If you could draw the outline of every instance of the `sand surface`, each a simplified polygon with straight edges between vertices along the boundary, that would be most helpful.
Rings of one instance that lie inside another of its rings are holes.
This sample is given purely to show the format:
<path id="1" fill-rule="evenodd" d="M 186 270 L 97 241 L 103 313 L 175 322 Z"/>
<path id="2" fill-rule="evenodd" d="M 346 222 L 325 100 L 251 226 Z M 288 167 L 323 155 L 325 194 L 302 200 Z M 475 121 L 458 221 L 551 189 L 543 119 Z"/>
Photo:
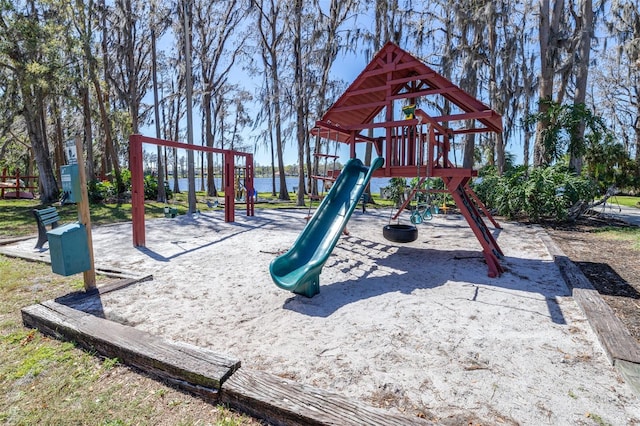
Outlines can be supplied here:
<path id="1" fill-rule="evenodd" d="M 93 228 L 96 266 L 122 268 L 138 274 L 152 273 L 155 278 L 103 296 L 102 307 L 105 317 L 175 340 L 187 342 L 237 357 L 244 367 L 258 369 L 341 394 L 396 413 L 444 421 L 473 418 L 486 424 L 561 425 L 640 425 L 640 401 L 612 367 L 539 237 L 541 229 L 514 223 L 503 223 L 504 229 L 493 233 L 506 256 L 502 263 L 506 271 L 500 278 L 489 278 L 479 244 L 461 215 L 441 215 L 419 226 L 419 240 L 406 244 L 389 243 L 382 236 L 382 227 L 389 222 L 389 210 L 355 212 L 348 225 L 350 236 L 342 236 L 320 275 L 320 294 L 309 300 L 274 286 L 267 267 L 273 258 L 290 248 L 305 224 L 306 210 L 258 210 L 253 218 L 238 210 L 235 223 L 224 223 L 222 210 L 196 216 L 146 221 L 146 248 L 134 249 L 130 223 Z M 20 250 L 33 251 L 34 240 L 14 244 Z"/>

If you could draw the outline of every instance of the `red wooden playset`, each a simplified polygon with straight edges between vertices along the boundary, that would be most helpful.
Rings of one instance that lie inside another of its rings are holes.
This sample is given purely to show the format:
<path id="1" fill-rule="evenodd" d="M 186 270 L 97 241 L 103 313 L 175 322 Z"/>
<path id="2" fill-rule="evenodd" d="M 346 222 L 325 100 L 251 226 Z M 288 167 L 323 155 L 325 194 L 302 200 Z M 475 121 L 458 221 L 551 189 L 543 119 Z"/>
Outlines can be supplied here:
<path id="1" fill-rule="evenodd" d="M 472 169 L 456 167 L 449 157 L 451 150 L 451 140 L 456 136 L 468 134 L 498 133 L 502 131 L 502 119 L 499 114 L 390 41 L 383 47 L 343 94 L 316 123 L 314 133 L 321 137 L 350 144 L 350 157 L 355 159 L 357 143 L 372 143 L 378 155 L 385 158 L 385 165 L 374 172 L 373 177 L 421 177 L 421 181 L 431 177 L 441 178 L 444 182 L 446 191 L 450 194 L 480 243 L 487 263 L 489 276 L 494 277 L 502 273 L 503 269 L 499 261 L 504 255 L 483 219 L 480 210 L 497 227 L 499 227 L 468 185 L 477 172 Z M 403 110 L 405 116 L 396 120 L 394 112 Z M 425 106 L 426 110 L 438 112 L 430 114 L 414 105 Z"/>

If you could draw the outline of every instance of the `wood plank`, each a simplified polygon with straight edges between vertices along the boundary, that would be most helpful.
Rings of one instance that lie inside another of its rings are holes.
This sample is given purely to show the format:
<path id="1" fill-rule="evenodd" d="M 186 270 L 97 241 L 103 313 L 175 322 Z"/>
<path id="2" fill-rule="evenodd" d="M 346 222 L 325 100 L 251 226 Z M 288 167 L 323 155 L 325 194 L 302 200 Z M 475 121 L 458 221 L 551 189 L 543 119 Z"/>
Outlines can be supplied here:
<path id="1" fill-rule="evenodd" d="M 374 426 L 403 425 L 430 425 L 434 424 L 418 417 L 406 417 L 391 414 L 381 409 L 371 407 L 343 396 L 289 380 L 267 373 L 243 368 L 234 373 L 232 377 L 225 382 L 220 392 L 220 401 L 236 409 L 275 425 L 370 425 Z"/>
<path id="2" fill-rule="evenodd" d="M 153 275 L 148 275 L 140 278 L 130 279 L 122 279 L 116 278 L 102 284 L 98 287 L 87 291 L 80 291 L 69 293 L 63 296 L 56 298 L 55 302 L 89 314 L 104 318 L 104 315 L 101 297 L 108 293 L 125 288 L 131 285 L 153 279 Z"/>
<path id="3" fill-rule="evenodd" d="M 84 313 L 53 301 L 49 301 L 42 304 L 29 306 L 22 309 L 23 322 L 25 326 L 39 329 L 44 333 L 60 338 L 77 342 L 80 346 L 96 351 L 104 356 L 119 359 L 122 363 L 133 366 L 161 378 L 175 383 L 186 382 L 192 386 L 219 389 L 221 385 L 236 370 L 240 367 L 240 362 L 209 350 L 181 343 L 176 343 L 137 329 Z"/>
<path id="4" fill-rule="evenodd" d="M 612 310 L 600 296 L 598 292 L 575 264 L 564 254 L 547 233 L 541 233 L 541 238 L 552 256 L 565 281 L 573 293 L 573 297 L 585 314 L 611 362 L 615 365 L 618 360 L 636 364 L 640 364 L 640 346 Z"/>
<path id="5" fill-rule="evenodd" d="M 29 261 L 41 262 L 51 264 L 49 252 L 48 251 L 32 252 L 27 252 L 16 250 L 10 247 L 5 247 L 0 244 L 0 254 L 8 257 L 17 258 Z M 133 272 L 111 267 L 107 268 L 99 267 L 96 270 L 98 274 L 112 278 L 132 279 L 139 282 L 148 280 L 153 275 L 146 275 L 142 276 L 134 274 Z"/>
<path id="6" fill-rule="evenodd" d="M 115 278 L 107 282 L 101 283 L 101 285 L 96 288 L 89 291 L 79 291 L 67 294 L 63 296 L 56 298 L 55 301 L 64 305 L 72 307 L 76 304 L 82 303 L 91 298 L 98 298 L 103 295 L 126 288 L 134 284 L 153 280 L 153 275 L 148 275 L 138 278 L 129 278 L 123 279 L 119 278 Z"/>
<path id="7" fill-rule="evenodd" d="M 0 239 L 0 246 L 5 245 L 12 244 L 14 243 L 23 241 L 34 238 L 35 239 L 39 235 L 35 234 L 34 235 L 15 237 L 11 237 Z"/>

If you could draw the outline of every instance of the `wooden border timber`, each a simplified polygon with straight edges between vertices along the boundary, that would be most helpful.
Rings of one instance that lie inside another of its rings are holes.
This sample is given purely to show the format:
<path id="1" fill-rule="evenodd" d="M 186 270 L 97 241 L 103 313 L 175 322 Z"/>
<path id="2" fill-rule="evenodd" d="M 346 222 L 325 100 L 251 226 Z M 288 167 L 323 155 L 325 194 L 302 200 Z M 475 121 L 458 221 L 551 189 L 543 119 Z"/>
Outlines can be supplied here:
<path id="1" fill-rule="evenodd" d="M 242 368 L 237 371 L 223 384 L 220 394 L 220 402 L 228 405 L 237 410 L 258 418 L 266 419 L 270 424 L 287 426 L 292 425 L 330 425 L 353 426 L 369 425 L 374 426 L 432 425 L 435 423 L 416 417 L 411 418 L 387 413 L 385 410 L 371 407 L 349 398 L 267 373 Z"/>
<path id="2" fill-rule="evenodd" d="M 0 239 L 0 246 L 12 244 L 14 243 L 23 241 L 34 238 L 37 238 L 37 234 L 32 235 L 15 237 L 11 237 Z"/>
<path id="3" fill-rule="evenodd" d="M 17 258 L 33 262 L 40 262 L 50 264 L 51 262 L 49 253 L 47 251 L 37 252 L 25 252 L 11 249 L 0 244 L 0 254 L 8 257 Z M 107 268 L 101 268 L 96 268 L 96 273 L 110 278 L 116 278 L 129 280 L 133 280 L 133 282 L 140 282 L 152 279 L 152 275 L 138 276 L 129 271 L 111 267 Z"/>
<path id="4" fill-rule="evenodd" d="M 559 269 L 576 302 L 584 313 L 587 319 L 603 348 L 610 362 L 615 366 L 635 392 L 640 396 L 640 346 L 610 307 L 600 296 L 598 292 L 580 270 L 562 251 L 545 231 L 540 233 L 540 237 Z"/>
<path id="5" fill-rule="evenodd" d="M 124 363 L 148 372 L 158 377 L 174 382 L 184 381 L 192 387 L 219 389 L 221 384 L 240 366 L 240 361 L 231 359 L 204 349 L 163 339 L 140 330 L 85 313 L 53 301 L 48 301 L 41 304 L 29 306 L 22 309 L 22 316 L 25 326 L 39 329 L 44 333 L 59 338 L 76 342 L 81 346 L 90 350 L 94 350 L 106 357 L 115 358 Z"/>
<path id="6" fill-rule="evenodd" d="M 225 403 L 237 410 L 262 419 L 274 425 L 362 425 L 381 426 L 394 425 L 434 425 L 421 418 L 389 414 L 385 410 L 371 407 L 343 396 L 289 380 L 268 373 L 240 368 L 240 362 L 206 349 L 182 343 L 170 341 L 140 330 L 91 315 L 54 301 L 48 301 L 44 303 L 23 308 L 22 315 L 25 326 L 39 329 L 43 333 L 67 340 L 71 340 L 104 356 L 117 358 L 124 363 L 202 397 L 211 403 Z M 80 303 L 82 298 L 89 299 L 92 295 L 81 295 L 71 303 Z M 73 300 L 73 294 L 60 299 Z"/>

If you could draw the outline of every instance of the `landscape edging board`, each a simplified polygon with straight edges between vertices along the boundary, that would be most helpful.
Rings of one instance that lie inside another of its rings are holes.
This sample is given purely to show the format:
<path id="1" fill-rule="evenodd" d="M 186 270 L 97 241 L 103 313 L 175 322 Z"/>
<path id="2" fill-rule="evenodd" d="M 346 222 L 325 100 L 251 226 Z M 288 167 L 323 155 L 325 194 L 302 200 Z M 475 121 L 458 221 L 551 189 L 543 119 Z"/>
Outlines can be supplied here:
<path id="1" fill-rule="evenodd" d="M 602 298 L 598 292 L 578 267 L 570 260 L 553 240 L 546 231 L 541 230 L 539 236 L 559 269 L 564 280 L 570 290 L 574 299 L 583 312 L 602 346 L 605 354 L 635 392 L 640 396 L 640 346 L 611 308 Z"/>

